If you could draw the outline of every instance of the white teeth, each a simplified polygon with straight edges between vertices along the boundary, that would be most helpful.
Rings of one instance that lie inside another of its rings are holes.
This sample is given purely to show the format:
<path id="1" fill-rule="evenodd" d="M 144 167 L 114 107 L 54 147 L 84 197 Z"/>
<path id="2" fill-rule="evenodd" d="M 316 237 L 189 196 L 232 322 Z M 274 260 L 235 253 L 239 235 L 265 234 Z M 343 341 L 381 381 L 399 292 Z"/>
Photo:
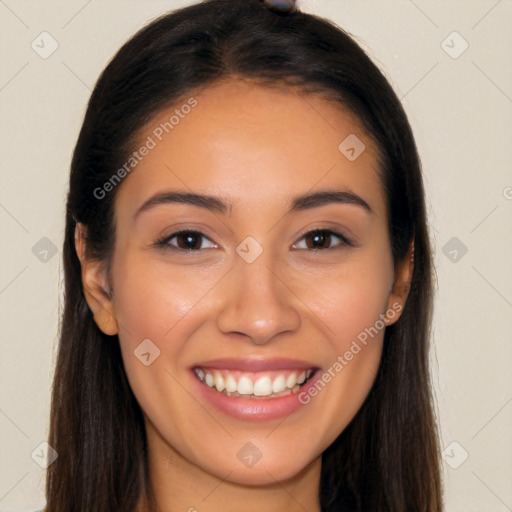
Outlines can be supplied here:
<path id="1" fill-rule="evenodd" d="M 232 375 L 228 375 L 226 378 L 225 383 L 227 393 L 228 392 L 233 392 L 237 391 L 237 387 L 238 387 L 236 380 Z"/>
<path id="2" fill-rule="evenodd" d="M 226 393 L 229 395 L 242 396 L 265 397 L 274 394 L 280 395 L 298 391 L 300 385 L 304 383 L 313 373 L 312 369 L 305 371 L 292 371 L 286 378 L 284 374 L 279 374 L 272 379 L 269 375 L 263 375 L 253 382 L 250 375 L 241 375 L 237 381 L 234 375 L 227 371 L 217 370 L 205 371 L 196 367 L 195 372 L 199 379 L 211 388 L 215 388 L 217 391 Z"/>
<path id="3" fill-rule="evenodd" d="M 214 381 L 216 389 L 220 392 L 222 392 L 225 388 L 225 384 L 224 379 L 221 374 L 221 373 L 217 371 L 215 372 L 214 373 Z"/>
<path id="4" fill-rule="evenodd" d="M 295 372 L 292 372 L 288 377 L 286 380 L 286 387 L 290 388 L 291 389 L 296 385 L 297 381 L 297 376 Z"/>
<path id="5" fill-rule="evenodd" d="M 262 377 L 258 379 L 254 385 L 254 389 L 253 394 L 257 396 L 266 396 L 272 394 L 272 382 L 270 377 Z"/>
<path id="6" fill-rule="evenodd" d="M 237 390 L 238 393 L 242 395 L 243 394 L 248 395 L 253 394 L 253 383 L 248 377 L 242 376 L 239 380 Z"/>
<path id="7" fill-rule="evenodd" d="M 284 391 L 286 388 L 286 381 L 283 375 L 280 375 L 273 381 L 272 386 L 272 392 L 274 393 L 278 393 Z"/>

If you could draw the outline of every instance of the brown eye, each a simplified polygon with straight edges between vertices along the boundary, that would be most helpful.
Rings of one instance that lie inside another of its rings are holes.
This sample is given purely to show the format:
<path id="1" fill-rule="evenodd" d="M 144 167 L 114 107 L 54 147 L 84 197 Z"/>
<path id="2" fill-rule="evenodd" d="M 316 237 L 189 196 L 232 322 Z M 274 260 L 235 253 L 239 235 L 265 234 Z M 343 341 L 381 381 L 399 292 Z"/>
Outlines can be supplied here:
<path id="1" fill-rule="evenodd" d="M 155 246 L 166 248 L 192 252 L 193 251 L 199 251 L 208 247 L 204 247 L 203 244 L 205 240 L 211 243 L 211 247 L 217 247 L 210 239 L 200 232 L 192 230 L 183 230 L 165 237 L 155 242 Z M 175 240 L 175 243 L 171 242 Z"/>
<path id="2" fill-rule="evenodd" d="M 314 232 L 304 237 L 309 241 L 308 248 L 311 249 L 327 248 L 330 244 L 331 240 L 331 236 L 329 233 L 321 232 Z"/>
<path id="3" fill-rule="evenodd" d="M 182 233 L 175 236 L 177 243 L 178 248 L 182 249 L 191 250 L 196 250 L 200 249 L 201 245 L 201 236 L 195 233 Z"/>
<path id="4" fill-rule="evenodd" d="M 353 244 L 348 238 L 341 234 L 330 230 L 315 230 L 306 234 L 301 240 L 305 240 L 305 246 L 299 247 L 297 248 L 310 250 L 329 249 L 333 249 L 339 246 L 351 246 Z M 330 245 L 334 243 L 334 246 Z"/>

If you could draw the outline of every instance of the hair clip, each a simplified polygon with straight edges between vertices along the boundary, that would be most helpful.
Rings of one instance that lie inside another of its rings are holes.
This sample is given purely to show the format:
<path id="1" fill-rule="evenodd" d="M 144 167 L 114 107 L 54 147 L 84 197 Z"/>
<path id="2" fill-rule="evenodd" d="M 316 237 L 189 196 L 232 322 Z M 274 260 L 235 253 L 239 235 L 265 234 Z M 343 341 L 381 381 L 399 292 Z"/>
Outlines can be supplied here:
<path id="1" fill-rule="evenodd" d="M 296 11 L 297 7 L 296 4 L 296 0 L 263 0 L 264 5 L 270 10 L 275 13 L 280 14 L 290 14 Z"/>

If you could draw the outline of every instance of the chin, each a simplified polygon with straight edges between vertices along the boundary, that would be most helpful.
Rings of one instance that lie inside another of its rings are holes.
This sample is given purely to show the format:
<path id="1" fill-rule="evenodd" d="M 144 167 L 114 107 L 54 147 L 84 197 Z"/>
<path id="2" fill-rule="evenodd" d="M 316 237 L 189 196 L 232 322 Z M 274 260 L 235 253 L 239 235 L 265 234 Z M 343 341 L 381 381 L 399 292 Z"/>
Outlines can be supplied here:
<path id="1" fill-rule="evenodd" d="M 214 474 L 218 477 L 239 485 L 258 487 L 275 485 L 276 481 L 281 482 L 291 480 L 298 475 L 306 470 L 316 462 L 321 463 L 320 457 L 309 460 L 295 457 L 292 459 L 283 460 L 283 456 L 278 453 L 271 457 L 265 457 L 264 453 L 259 460 L 251 467 L 246 466 L 237 460 L 235 467 L 226 465 L 224 474 L 219 474 L 218 467 Z"/>

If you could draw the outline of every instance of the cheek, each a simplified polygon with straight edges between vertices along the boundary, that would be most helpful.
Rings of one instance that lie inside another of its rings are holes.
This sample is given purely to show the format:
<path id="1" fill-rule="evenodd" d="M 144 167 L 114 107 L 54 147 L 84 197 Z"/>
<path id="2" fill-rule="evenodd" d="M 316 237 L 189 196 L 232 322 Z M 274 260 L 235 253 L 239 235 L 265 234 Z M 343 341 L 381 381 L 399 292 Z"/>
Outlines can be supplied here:
<path id="1" fill-rule="evenodd" d="M 177 435 L 176 430 L 182 428 L 186 429 L 190 418 L 196 417 L 200 412 L 195 403 L 183 389 L 180 383 L 183 377 L 176 372 L 182 363 L 182 352 L 190 333 L 190 322 L 203 292 L 197 281 L 194 286 L 188 285 L 183 273 L 179 274 L 168 267 L 165 270 L 153 260 L 150 266 L 147 260 L 128 253 L 118 257 L 112 272 L 115 294 L 114 308 L 119 327 L 119 340 L 125 371 L 131 388 L 140 406 L 146 415 L 159 426 L 162 431 L 169 429 Z M 190 414 L 180 418 L 180 422 L 169 422 L 167 418 L 176 418 L 176 412 L 190 407 Z"/>
<path id="2" fill-rule="evenodd" d="M 322 326 L 329 349 L 318 385 L 312 395 L 303 397 L 304 401 L 314 403 L 322 412 L 322 417 L 318 419 L 318 426 L 326 432 L 325 446 L 332 442 L 349 423 L 360 409 L 372 386 L 378 371 L 382 352 L 385 327 L 382 317 L 386 310 L 393 275 L 391 258 L 382 257 L 382 252 L 376 251 L 355 259 L 338 271 L 323 275 L 321 280 L 315 281 L 315 286 L 303 289 L 305 303 L 313 305 L 312 309 L 321 322 L 317 322 L 317 326 Z M 321 282 L 330 284 L 321 288 L 318 286 Z"/>
<path id="3" fill-rule="evenodd" d="M 333 287 L 330 293 L 326 295 L 322 313 L 325 323 L 332 329 L 329 337 L 333 342 L 338 350 L 346 350 L 348 342 L 357 338 L 363 332 L 377 323 L 381 324 L 381 315 L 385 312 L 388 296 L 386 289 L 372 282 L 366 283 L 362 280 L 356 280 L 352 282 L 346 281 L 342 284 Z"/>
<path id="4" fill-rule="evenodd" d="M 324 271 L 322 275 L 310 282 L 310 286 L 303 286 L 301 292 L 305 302 L 311 306 L 317 316 L 322 319 L 327 327 L 326 334 L 338 351 L 344 351 L 353 339 L 366 329 L 372 327 L 378 320 L 381 324 L 381 316 L 386 310 L 393 279 L 392 259 L 383 251 L 369 251 L 364 254 L 356 255 L 343 266 Z"/>
<path id="5" fill-rule="evenodd" d="M 114 306 L 116 318 L 121 325 L 122 337 L 132 343 L 139 342 L 146 338 L 165 341 L 176 327 L 195 307 L 207 290 L 205 280 L 195 272 L 187 273 L 154 260 L 149 263 L 147 259 L 127 256 L 119 259 L 113 274 L 113 280 L 115 284 L 115 299 Z"/>
<path id="6" fill-rule="evenodd" d="M 359 277 L 355 275 L 349 279 L 345 279 L 333 285 L 331 291 L 324 297 L 322 312 L 324 322 L 329 327 L 327 338 L 330 343 L 330 359 L 327 363 L 327 368 L 334 367 L 336 362 L 340 362 L 342 366 L 337 365 L 333 369 L 335 374 L 340 376 L 337 384 L 345 386 L 350 385 L 353 397 L 357 399 L 358 392 L 364 395 L 371 385 L 371 381 L 375 375 L 379 364 L 385 325 L 381 318 L 385 310 L 388 296 L 386 282 L 382 277 L 378 281 L 369 273 Z"/>
<path id="7" fill-rule="evenodd" d="M 215 273 L 204 275 L 191 267 L 178 269 L 154 258 L 149 259 L 125 250 L 124 254 L 119 253 L 113 266 L 112 275 L 115 291 L 114 309 L 119 328 L 119 339 L 125 370 L 133 390 L 141 404 L 153 403 L 155 396 L 166 396 L 172 381 L 172 376 L 188 363 L 184 359 L 186 347 L 195 329 L 210 318 L 205 309 L 210 304 L 204 298 L 215 283 L 213 279 Z"/>

